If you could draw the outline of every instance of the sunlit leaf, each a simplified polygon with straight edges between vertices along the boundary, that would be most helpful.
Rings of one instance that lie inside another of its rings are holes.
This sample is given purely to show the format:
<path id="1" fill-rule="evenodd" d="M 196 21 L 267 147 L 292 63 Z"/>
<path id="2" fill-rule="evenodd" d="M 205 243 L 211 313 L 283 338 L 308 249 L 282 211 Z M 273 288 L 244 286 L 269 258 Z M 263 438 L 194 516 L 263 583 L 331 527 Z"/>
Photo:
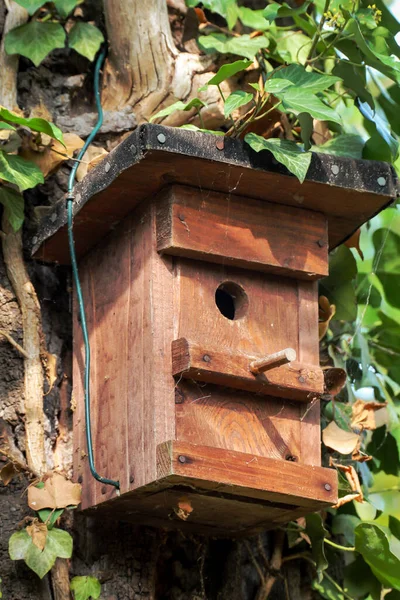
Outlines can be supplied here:
<path id="1" fill-rule="evenodd" d="M 188 111 L 194 108 L 201 108 L 204 106 L 206 106 L 204 102 L 198 98 L 194 98 L 187 103 L 181 102 L 183 101 L 178 101 L 167 107 L 159 111 L 148 120 L 151 122 L 158 118 L 162 118 L 168 116 L 177 110 Z"/>
<path id="2" fill-rule="evenodd" d="M 343 134 L 333 138 L 324 144 L 322 145 L 312 147 L 312 151 L 316 152 L 357 159 L 362 159 L 362 151 L 365 143 L 362 137 L 354 134 Z"/>
<path id="3" fill-rule="evenodd" d="M 208 81 L 207 85 L 218 85 L 227 79 L 233 76 L 242 71 L 246 70 L 252 64 L 252 60 L 240 60 L 232 63 L 227 64 L 223 65 L 213 77 Z"/>
<path id="4" fill-rule="evenodd" d="M 46 3 L 46 0 L 15 0 L 17 4 L 18 4 L 27 10 L 30 15 L 32 15 L 42 6 Z"/>
<path id="5" fill-rule="evenodd" d="M 12 534 L 9 540 L 9 555 L 12 560 L 20 560 L 24 559 L 26 553 L 28 548 L 32 543 L 31 537 L 28 534 L 25 529 Z"/>
<path id="6" fill-rule="evenodd" d="M 272 73 L 268 81 L 279 80 L 286 80 L 291 82 L 297 88 L 301 88 L 301 90 L 315 93 L 323 91 L 329 88 L 336 83 L 341 81 L 340 77 L 329 75 L 323 75 L 310 71 L 306 71 L 303 66 L 293 64 L 283 68 L 278 69 Z"/>
<path id="7" fill-rule="evenodd" d="M 277 18 L 287 17 L 291 17 L 302 14 L 306 12 L 310 2 L 304 2 L 301 6 L 297 8 L 293 8 L 289 6 L 286 2 L 279 4 L 274 2 L 268 5 L 263 11 L 263 15 L 269 22 L 273 22 Z"/>
<path id="8" fill-rule="evenodd" d="M 22 191 L 34 187 L 38 184 L 44 182 L 42 173 L 38 167 L 32 163 L 18 156 L 5 153 L 0 151 L 0 179 L 2 179 L 17 186 L 21 192 Z"/>
<path id="9" fill-rule="evenodd" d="M 88 576 L 81 576 L 79 577 L 74 577 L 71 581 L 70 588 L 74 596 L 74 600 L 87 600 L 91 599 L 96 600 L 100 597 L 101 589 L 101 585 L 97 578 L 92 577 Z"/>
<path id="10" fill-rule="evenodd" d="M 305 112 L 309 113 L 315 119 L 331 121 L 341 124 L 341 117 L 330 107 L 326 105 L 315 95 L 307 90 L 295 87 L 290 87 L 275 95 L 282 101 L 280 109 L 297 114 Z"/>
<path id="11" fill-rule="evenodd" d="M 271 26 L 268 20 L 264 18 L 263 14 L 263 10 L 255 10 L 248 8 L 244 6 L 240 6 L 238 15 L 240 20 L 245 26 L 250 27 L 256 30 L 262 31 L 267 29 Z"/>
<path id="12" fill-rule="evenodd" d="M 312 156 L 311 152 L 305 152 L 293 141 L 277 139 L 266 139 L 253 133 L 250 133 L 245 136 L 245 141 L 249 144 L 251 148 L 257 152 L 267 150 L 272 153 L 276 160 L 286 166 L 286 168 L 298 178 L 301 183 L 305 180 Z"/>
<path id="13" fill-rule="evenodd" d="M 85 22 L 79 21 L 78 20 L 69 32 L 68 37 L 68 45 L 80 54 L 93 61 L 104 40 L 104 37 L 101 31 L 95 26 Z"/>
<path id="14" fill-rule="evenodd" d="M 28 23 L 13 29 L 5 35 L 5 49 L 8 54 L 18 54 L 30 59 L 37 67 L 53 49 L 64 48 L 66 35 L 63 27 L 58 23 L 43 22 L 37 21 L 31 21 Z"/>
<path id="15" fill-rule="evenodd" d="M 387 587 L 400 589 L 400 555 L 399 550 L 400 546 L 400 542 L 389 539 L 386 533 L 380 526 L 369 523 L 362 523 L 355 528 L 355 546 L 357 551 L 363 556 L 364 560 L 368 563 L 377 579 Z"/>
<path id="16" fill-rule="evenodd" d="M 54 124 L 44 119 L 35 117 L 31 118 L 25 118 L 1 106 L 0 107 L 0 118 L 12 123 L 26 127 L 34 131 L 47 134 L 50 137 L 55 139 L 64 145 L 63 136 L 62 131 Z"/>
<path id="17" fill-rule="evenodd" d="M 224 107 L 224 112 L 225 116 L 229 116 L 233 111 L 247 104 L 253 100 L 253 94 L 238 90 L 229 95 L 225 102 Z"/>
<path id="18" fill-rule="evenodd" d="M 221 33 L 212 33 L 206 36 L 199 36 L 198 41 L 199 47 L 206 53 L 211 53 L 218 52 L 221 54 L 231 54 L 245 57 L 249 59 L 253 58 L 261 48 L 265 48 L 269 46 L 269 39 L 263 35 L 252 38 L 246 34 L 236 37 L 231 37 Z"/>

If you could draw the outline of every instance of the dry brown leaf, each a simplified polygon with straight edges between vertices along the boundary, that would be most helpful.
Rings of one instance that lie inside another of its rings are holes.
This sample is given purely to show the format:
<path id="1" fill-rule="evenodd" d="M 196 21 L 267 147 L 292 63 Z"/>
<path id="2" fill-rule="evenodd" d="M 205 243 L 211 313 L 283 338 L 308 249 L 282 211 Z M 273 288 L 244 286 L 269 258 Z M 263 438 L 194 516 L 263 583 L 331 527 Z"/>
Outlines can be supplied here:
<path id="1" fill-rule="evenodd" d="M 20 153 L 22 157 L 35 163 L 41 170 L 44 177 L 46 177 L 55 171 L 61 164 L 63 162 L 72 158 L 75 151 L 83 147 L 84 142 L 78 135 L 71 133 L 66 133 L 64 136 L 65 148 L 61 143 L 56 140 L 53 140 L 50 146 L 45 147 L 43 151 L 39 152 L 35 151 L 25 143 L 24 147 Z"/>
<path id="2" fill-rule="evenodd" d="M 349 494 L 345 496 L 340 498 L 339 498 L 338 502 L 333 506 L 332 507 L 332 508 L 337 509 L 346 504 L 347 503 L 354 501 L 352 500 L 361 501 L 358 499 L 360 495 L 356 494 Z"/>
<path id="3" fill-rule="evenodd" d="M 373 430 L 384 423 L 384 415 L 382 414 L 378 416 L 378 426 L 376 417 L 378 412 L 384 409 L 387 418 L 387 412 L 385 409 L 388 403 L 366 402 L 358 398 L 352 406 L 352 415 L 351 426 L 352 428 L 360 431 L 365 430 Z"/>
<path id="4" fill-rule="evenodd" d="M 174 511 L 179 518 L 185 521 L 187 520 L 190 515 L 193 511 L 193 508 L 190 501 L 188 497 L 184 496 L 180 498 L 178 502 L 178 506 Z"/>
<path id="5" fill-rule="evenodd" d="M 362 251 L 360 247 L 360 241 L 361 229 L 359 228 L 353 234 L 353 235 L 344 242 L 344 245 L 348 247 L 349 248 L 355 248 L 359 255 L 362 260 L 364 260 L 364 256 Z"/>
<path id="6" fill-rule="evenodd" d="M 83 180 L 83 179 L 89 171 L 108 155 L 108 152 L 103 148 L 92 145 L 90 145 L 82 158 L 79 166 L 76 173 L 76 180 L 79 182 Z"/>
<path id="7" fill-rule="evenodd" d="M 5 465 L 0 471 L 0 478 L 5 486 L 7 486 L 12 480 L 20 471 L 18 467 L 14 463 L 10 462 Z"/>
<path id="8" fill-rule="evenodd" d="M 334 461 L 333 460 L 331 464 L 344 473 L 352 489 L 357 495 L 361 499 L 357 499 L 357 501 L 362 502 L 364 500 L 360 482 L 357 473 L 352 465 L 343 465 Z"/>
<path id="9" fill-rule="evenodd" d="M 333 421 L 322 431 L 322 438 L 325 445 L 330 448 L 344 455 L 351 454 L 357 450 L 360 442 L 360 436 L 357 434 L 343 430 Z"/>
<path id="10" fill-rule="evenodd" d="M 47 396 L 50 393 L 57 378 L 57 355 L 46 352 L 42 354 L 42 360 L 44 367 L 49 387 L 48 391 L 46 393 Z"/>
<path id="11" fill-rule="evenodd" d="M 38 521 L 34 520 L 32 524 L 26 527 L 27 532 L 32 539 L 33 544 L 41 551 L 43 551 L 46 544 L 47 535 L 48 531 L 46 524 Z"/>
<path id="12" fill-rule="evenodd" d="M 324 370 L 324 377 L 325 393 L 335 396 L 342 390 L 346 383 L 347 378 L 347 374 L 345 370 L 340 368 L 334 367 L 330 367 Z"/>
<path id="13" fill-rule="evenodd" d="M 58 509 L 59 508 L 65 508 L 68 506 L 77 506 L 81 500 L 81 485 L 72 482 L 68 480 L 62 475 L 58 473 L 54 473 L 45 481 L 43 489 L 31 485 L 28 489 L 28 503 L 29 507 L 36 511 L 46 508 Z"/>
<path id="14" fill-rule="evenodd" d="M 319 330 L 319 340 L 321 340 L 326 334 L 328 330 L 330 321 L 335 314 L 336 310 L 336 306 L 330 303 L 326 296 L 319 296 L 319 325 L 318 323 Z"/>

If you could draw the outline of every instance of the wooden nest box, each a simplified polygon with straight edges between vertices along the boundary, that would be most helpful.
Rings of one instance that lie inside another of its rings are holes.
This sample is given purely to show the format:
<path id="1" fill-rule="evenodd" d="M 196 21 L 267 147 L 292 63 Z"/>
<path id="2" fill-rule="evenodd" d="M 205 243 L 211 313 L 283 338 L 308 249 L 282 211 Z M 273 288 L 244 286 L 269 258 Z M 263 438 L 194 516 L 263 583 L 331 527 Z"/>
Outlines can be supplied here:
<path id="1" fill-rule="evenodd" d="M 120 481 L 121 495 L 112 487 L 96 482 L 89 473 L 85 435 L 83 384 L 84 349 L 76 305 L 74 309 L 74 478 L 83 485 L 82 509 L 108 510 L 115 518 L 166 526 L 176 525 L 210 534 L 229 535 L 248 534 L 283 523 L 337 502 L 336 470 L 321 467 L 319 397 L 324 391 L 324 376 L 319 364 L 317 279 L 328 275 L 328 253 L 392 200 L 396 193 L 394 175 L 388 164 L 314 154 L 307 179 L 302 185 L 267 153 L 256 154 L 240 141 L 154 125 L 143 125 L 123 141 L 76 187 L 74 230 L 92 352 L 91 384 L 93 437 L 96 467 L 100 475 Z M 64 200 L 44 221 L 32 242 L 35 257 L 48 262 L 69 263 Z"/>

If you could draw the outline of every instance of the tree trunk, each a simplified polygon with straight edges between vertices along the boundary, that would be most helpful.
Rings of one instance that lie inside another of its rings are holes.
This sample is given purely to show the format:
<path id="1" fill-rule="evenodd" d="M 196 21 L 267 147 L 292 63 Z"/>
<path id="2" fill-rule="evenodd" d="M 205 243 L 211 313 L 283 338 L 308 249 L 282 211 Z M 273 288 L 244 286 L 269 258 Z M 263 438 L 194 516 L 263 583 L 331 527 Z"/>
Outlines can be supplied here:
<path id="1" fill-rule="evenodd" d="M 22 7 L 12 0 L 0 0 L 5 3 L 8 10 L 5 22 L 0 48 L 0 104 L 12 110 L 17 107 L 17 99 L 16 74 L 18 69 L 19 55 L 6 55 L 4 48 L 4 42 L 6 33 L 12 29 L 25 23 L 28 18 L 28 12 Z"/>

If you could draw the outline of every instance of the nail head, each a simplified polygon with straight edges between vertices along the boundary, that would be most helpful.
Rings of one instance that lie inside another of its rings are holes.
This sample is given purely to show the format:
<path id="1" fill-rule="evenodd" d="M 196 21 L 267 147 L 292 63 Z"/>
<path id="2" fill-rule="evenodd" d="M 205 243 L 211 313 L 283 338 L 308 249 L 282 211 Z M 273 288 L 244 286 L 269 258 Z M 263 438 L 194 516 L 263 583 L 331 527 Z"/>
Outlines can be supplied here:
<path id="1" fill-rule="evenodd" d="M 330 484 L 326 483 L 324 486 L 325 490 L 327 491 L 331 491 L 331 489 L 332 489 Z"/>
<path id="2" fill-rule="evenodd" d="M 160 133 L 157 135 L 157 139 L 160 144 L 164 144 L 166 141 L 166 136 L 162 133 Z"/>
<path id="3" fill-rule="evenodd" d="M 186 461 L 186 457 L 182 455 L 181 454 L 178 458 L 178 461 L 181 463 L 185 463 Z"/>

